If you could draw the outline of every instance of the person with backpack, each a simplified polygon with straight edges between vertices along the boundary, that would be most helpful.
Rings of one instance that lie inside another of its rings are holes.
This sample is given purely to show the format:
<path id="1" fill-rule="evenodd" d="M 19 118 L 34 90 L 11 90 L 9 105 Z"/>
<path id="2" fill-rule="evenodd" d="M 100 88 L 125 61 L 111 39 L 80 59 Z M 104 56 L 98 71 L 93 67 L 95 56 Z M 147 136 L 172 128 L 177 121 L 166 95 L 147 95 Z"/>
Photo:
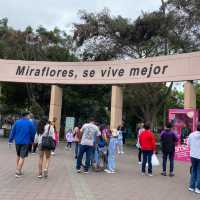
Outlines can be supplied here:
<path id="1" fill-rule="evenodd" d="M 103 132 L 104 126 L 101 126 L 100 129 L 100 133 L 101 133 L 99 137 L 98 138 L 98 139 L 96 147 L 95 156 L 96 168 L 99 169 L 101 168 L 101 161 L 103 162 L 103 166 L 104 170 L 106 168 L 107 154 L 107 150 L 106 141 L 103 135 Z"/>
<path id="2" fill-rule="evenodd" d="M 172 131 L 172 123 L 167 123 L 166 125 L 166 129 L 162 131 L 160 136 L 161 142 L 162 151 L 163 155 L 163 158 L 162 173 L 160 173 L 164 176 L 166 176 L 166 170 L 167 158 L 169 158 L 170 164 L 170 171 L 169 176 L 172 177 L 174 176 L 174 172 L 173 174 L 174 168 L 174 160 L 175 150 L 175 146 L 178 141 L 178 138 L 175 132 Z"/>

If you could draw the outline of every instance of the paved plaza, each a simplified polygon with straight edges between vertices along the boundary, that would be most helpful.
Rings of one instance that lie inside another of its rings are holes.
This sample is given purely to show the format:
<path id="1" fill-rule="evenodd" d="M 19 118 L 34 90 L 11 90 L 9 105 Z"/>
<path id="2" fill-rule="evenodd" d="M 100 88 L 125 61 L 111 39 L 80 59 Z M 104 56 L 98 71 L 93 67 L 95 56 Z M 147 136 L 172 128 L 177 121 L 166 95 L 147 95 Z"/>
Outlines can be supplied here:
<path id="1" fill-rule="evenodd" d="M 153 169 L 154 177 L 141 176 L 139 167 L 137 163 L 137 153 L 134 148 L 126 147 L 124 155 L 117 155 L 117 174 L 107 174 L 104 172 L 91 172 L 88 174 L 77 174 L 74 167 L 73 151 L 64 151 L 64 144 L 60 144 L 56 152 L 56 155 L 51 160 L 48 179 L 37 179 L 37 155 L 30 155 L 26 160 L 24 168 L 24 174 L 23 178 L 15 178 L 15 149 L 14 145 L 10 150 L 5 139 L 0 138 L 0 200 L 105 200 L 185 200 L 199 199 L 200 195 L 195 194 L 188 191 L 187 188 L 189 176 L 189 164 L 176 162 L 175 171 L 176 176 L 172 178 L 168 177 L 163 177 L 160 175 L 161 167 L 157 167 Z"/>

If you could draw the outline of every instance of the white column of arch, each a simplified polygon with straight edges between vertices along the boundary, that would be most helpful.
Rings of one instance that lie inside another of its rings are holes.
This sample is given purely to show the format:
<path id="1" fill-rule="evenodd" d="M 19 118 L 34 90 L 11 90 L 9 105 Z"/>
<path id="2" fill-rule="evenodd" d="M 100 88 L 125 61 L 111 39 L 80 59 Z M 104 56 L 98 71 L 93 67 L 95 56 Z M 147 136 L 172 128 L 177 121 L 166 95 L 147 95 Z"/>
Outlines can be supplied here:
<path id="1" fill-rule="evenodd" d="M 122 125 L 122 117 L 123 101 L 123 91 L 121 86 L 112 86 L 112 90 L 111 103 L 111 110 L 110 127 L 111 129 L 116 128 L 120 125 Z"/>
<path id="2" fill-rule="evenodd" d="M 192 81 L 186 81 L 184 85 L 184 108 L 186 109 L 193 108 L 191 109 L 196 109 L 196 92 Z"/>
<path id="3" fill-rule="evenodd" d="M 51 96 L 50 103 L 49 116 L 49 120 L 52 121 L 54 117 L 55 118 L 57 119 L 56 124 L 55 123 L 58 132 L 60 132 L 60 124 L 61 118 L 62 102 L 62 88 L 56 85 L 52 85 L 51 88 Z"/>

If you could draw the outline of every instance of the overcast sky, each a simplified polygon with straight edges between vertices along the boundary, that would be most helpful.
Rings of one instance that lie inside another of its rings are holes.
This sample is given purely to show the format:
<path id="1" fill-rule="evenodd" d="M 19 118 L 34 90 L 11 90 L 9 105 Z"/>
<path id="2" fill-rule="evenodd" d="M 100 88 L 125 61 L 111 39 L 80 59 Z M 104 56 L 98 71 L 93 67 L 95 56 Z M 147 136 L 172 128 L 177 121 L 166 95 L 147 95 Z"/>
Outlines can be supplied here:
<path id="1" fill-rule="evenodd" d="M 158 9 L 160 5 L 160 0 L 0 0 L 0 18 L 7 17 L 9 21 L 9 25 L 17 29 L 23 29 L 27 26 L 30 25 L 35 28 L 41 25 L 47 28 L 51 29 L 56 26 L 60 28 L 65 30 L 69 30 L 72 25 L 72 23 L 77 22 L 79 18 L 77 14 L 79 9 L 84 9 L 88 11 L 99 11 L 106 7 L 110 9 L 112 15 L 120 15 L 128 18 L 133 19 L 140 15 L 142 11 L 150 11 Z"/>

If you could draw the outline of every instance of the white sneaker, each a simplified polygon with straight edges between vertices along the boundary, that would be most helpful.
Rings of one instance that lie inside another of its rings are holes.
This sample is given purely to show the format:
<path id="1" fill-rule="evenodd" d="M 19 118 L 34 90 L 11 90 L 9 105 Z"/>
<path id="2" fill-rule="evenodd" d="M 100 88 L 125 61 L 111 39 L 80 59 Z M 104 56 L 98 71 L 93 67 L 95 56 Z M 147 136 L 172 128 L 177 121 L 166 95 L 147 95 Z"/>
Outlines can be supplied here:
<path id="1" fill-rule="evenodd" d="M 189 187 L 188 190 L 192 192 L 196 191 L 195 190 L 195 189 Z"/>
<path id="2" fill-rule="evenodd" d="M 52 150 L 51 155 L 55 155 L 55 151 L 54 153 Z"/>
<path id="3" fill-rule="evenodd" d="M 42 175 L 38 175 L 37 178 L 43 178 L 43 176 Z"/>
<path id="4" fill-rule="evenodd" d="M 195 193 L 200 194 L 200 189 L 196 188 L 195 191 Z"/>
<path id="5" fill-rule="evenodd" d="M 111 170 L 111 173 L 116 173 L 116 171 L 115 170 Z"/>
<path id="6" fill-rule="evenodd" d="M 65 150 L 68 151 L 68 147 L 65 147 Z"/>
<path id="7" fill-rule="evenodd" d="M 124 152 L 121 152 L 121 154 L 124 154 Z"/>
<path id="8" fill-rule="evenodd" d="M 141 165 L 143 163 L 139 161 L 138 164 Z"/>
<path id="9" fill-rule="evenodd" d="M 48 170 L 46 169 L 44 169 L 43 173 L 44 171 L 44 178 L 47 178 L 48 176 Z"/>
<path id="10" fill-rule="evenodd" d="M 148 173 L 148 176 L 152 177 L 153 175 L 154 174 Z"/>
<path id="11" fill-rule="evenodd" d="M 120 154 L 119 150 L 118 153 L 119 154 Z"/>
<path id="12" fill-rule="evenodd" d="M 103 170 L 107 173 L 111 173 L 113 172 L 107 169 Z"/>

